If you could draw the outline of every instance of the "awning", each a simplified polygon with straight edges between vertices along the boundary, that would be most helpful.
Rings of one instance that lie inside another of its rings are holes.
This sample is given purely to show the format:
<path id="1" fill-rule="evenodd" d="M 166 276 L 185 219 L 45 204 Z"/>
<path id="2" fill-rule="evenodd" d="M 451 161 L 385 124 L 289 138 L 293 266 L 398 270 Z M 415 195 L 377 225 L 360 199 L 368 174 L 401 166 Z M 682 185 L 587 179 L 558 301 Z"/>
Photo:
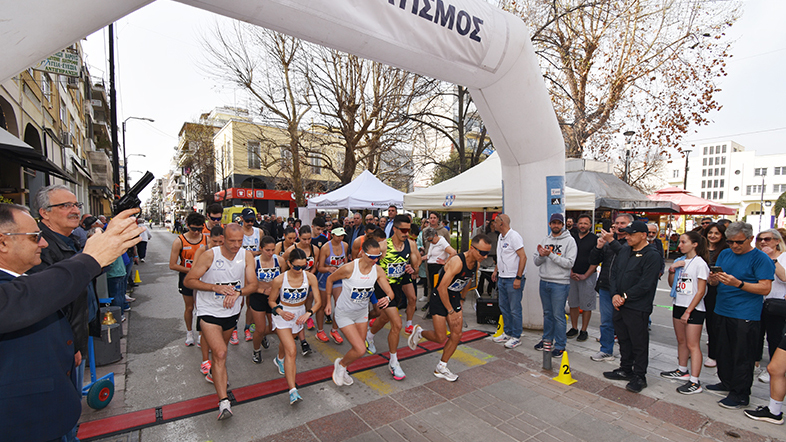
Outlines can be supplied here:
<path id="1" fill-rule="evenodd" d="M 0 157 L 7 161 L 19 163 L 22 166 L 49 174 L 73 183 L 76 183 L 66 172 L 23 141 L 1 128 L 0 129 Z"/>

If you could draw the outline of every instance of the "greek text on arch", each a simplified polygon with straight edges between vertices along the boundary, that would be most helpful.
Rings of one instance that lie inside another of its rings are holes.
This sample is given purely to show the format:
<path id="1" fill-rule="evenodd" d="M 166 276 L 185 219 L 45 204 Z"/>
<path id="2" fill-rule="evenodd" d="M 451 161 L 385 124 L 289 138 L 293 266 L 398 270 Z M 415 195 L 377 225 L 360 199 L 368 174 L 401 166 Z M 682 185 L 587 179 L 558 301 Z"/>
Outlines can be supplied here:
<path id="1" fill-rule="evenodd" d="M 398 0 L 398 7 L 403 10 L 406 10 L 407 2 L 411 2 L 411 13 L 453 31 L 455 22 L 455 28 L 458 34 L 465 36 L 469 33 L 469 39 L 477 42 L 481 42 L 480 30 L 484 20 L 478 17 L 470 15 L 467 11 L 459 10 L 456 14 L 456 9 L 454 5 L 447 4 L 442 0 Z M 395 6 L 397 0 L 388 0 L 388 3 Z M 435 11 L 431 12 L 433 8 Z"/>

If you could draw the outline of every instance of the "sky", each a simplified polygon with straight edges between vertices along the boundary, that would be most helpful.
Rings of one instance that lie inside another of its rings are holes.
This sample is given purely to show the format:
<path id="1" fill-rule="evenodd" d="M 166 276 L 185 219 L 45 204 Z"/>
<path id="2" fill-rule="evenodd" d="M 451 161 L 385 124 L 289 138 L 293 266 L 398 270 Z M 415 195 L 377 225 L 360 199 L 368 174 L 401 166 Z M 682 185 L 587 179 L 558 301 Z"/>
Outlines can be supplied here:
<path id="1" fill-rule="evenodd" d="M 196 120 L 200 114 L 219 106 L 244 106 L 240 91 L 214 80 L 203 69 L 205 56 L 199 40 L 219 22 L 229 19 L 169 0 L 159 0 L 116 22 L 116 71 L 118 95 L 118 123 L 130 117 L 152 118 L 154 123 L 132 119 L 127 121 L 126 139 L 131 183 L 140 178 L 145 170 L 149 170 L 157 177 L 161 177 L 169 170 L 179 130 L 184 122 Z M 685 147 L 715 140 L 733 140 L 760 154 L 786 153 L 786 87 L 781 77 L 786 70 L 786 27 L 782 23 L 782 17 L 786 16 L 786 0 L 745 0 L 741 17 L 728 33 L 735 41 L 731 51 L 733 55 L 727 65 L 728 75 L 718 82 L 722 91 L 716 95 L 723 108 L 710 115 L 711 123 L 707 126 L 692 129 L 685 139 Z M 105 27 L 82 41 L 86 59 L 92 77 L 108 79 L 107 31 Z M 143 201 L 151 194 L 149 186 L 142 194 Z"/>

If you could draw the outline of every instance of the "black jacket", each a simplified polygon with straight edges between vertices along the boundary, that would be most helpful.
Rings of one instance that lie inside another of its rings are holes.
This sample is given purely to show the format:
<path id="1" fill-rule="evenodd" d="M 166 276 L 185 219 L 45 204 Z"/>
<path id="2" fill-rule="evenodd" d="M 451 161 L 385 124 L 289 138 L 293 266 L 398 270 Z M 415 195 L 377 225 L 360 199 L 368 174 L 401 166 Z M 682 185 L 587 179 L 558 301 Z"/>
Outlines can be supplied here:
<path id="1" fill-rule="evenodd" d="M 628 245 L 623 246 L 617 255 L 611 270 L 609 291 L 612 296 L 626 294 L 627 298 L 622 307 L 648 313 L 652 313 L 652 305 L 657 287 L 661 263 L 661 258 L 653 245 L 649 244 L 639 251 L 635 251 Z"/>
<path id="2" fill-rule="evenodd" d="M 101 328 L 99 315 L 97 315 L 90 329 L 88 324 L 89 320 L 88 292 L 87 287 L 88 281 L 82 289 L 82 293 L 69 304 L 62 309 L 71 326 L 74 335 L 75 351 L 80 351 L 85 358 L 87 354 L 89 329 L 94 330 L 94 336 L 99 337 Z M 32 274 L 39 272 L 54 264 L 77 255 L 76 251 L 71 248 L 54 232 L 46 226 L 43 222 L 39 222 L 39 226 L 49 246 L 42 250 L 41 257 L 42 263 L 30 269 L 27 273 Z M 96 304 L 99 302 L 96 297 Z M 76 241 L 75 237 L 71 238 Z"/>
<path id="3" fill-rule="evenodd" d="M 591 265 L 601 265 L 601 271 L 596 283 L 595 291 L 602 289 L 608 290 L 610 286 L 609 280 L 614 260 L 616 256 L 622 248 L 627 243 L 626 239 L 618 240 L 616 239 L 611 242 L 605 244 L 600 250 L 596 247 L 591 250 L 589 260 Z"/>

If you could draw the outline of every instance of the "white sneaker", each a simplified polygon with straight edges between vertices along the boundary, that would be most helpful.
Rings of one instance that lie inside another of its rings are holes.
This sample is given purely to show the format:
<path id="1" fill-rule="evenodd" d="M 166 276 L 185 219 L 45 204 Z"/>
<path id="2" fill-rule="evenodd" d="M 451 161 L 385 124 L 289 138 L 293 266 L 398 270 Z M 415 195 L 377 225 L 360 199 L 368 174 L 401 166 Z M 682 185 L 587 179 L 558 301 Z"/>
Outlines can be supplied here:
<path id="1" fill-rule="evenodd" d="M 367 350 L 367 352 L 372 355 L 376 354 L 376 350 L 373 338 L 372 339 L 368 339 L 368 337 L 367 337 L 365 342 Z"/>
<path id="2" fill-rule="evenodd" d="M 507 349 L 512 349 L 519 346 L 521 342 L 519 338 L 510 338 L 504 345 Z"/>
<path id="3" fill-rule="evenodd" d="M 421 338 L 422 327 L 416 324 L 413 331 L 408 338 L 408 345 L 410 349 L 414 351 L 417 347 L 417 345 Z"/>
<path id="4" fill-rule="evenodd" d="M 230 405 L 230 401 L 228 399 L 224 399 L 219 402 L 219 411 L 218 420 L 222 420 L 230 418 L 233 416 Z"/>
<path id="5" fill-rule="evenodd" d="M 759 382 L 768 383 L 770 382 L 770 375 L 766 369 L 766 367 L 758 377 Z"/>
<path id="6" fill-rule="evenodd" d="M 613 361 L 616 359 L 613 355 L 605 353 L 601 351 L 600 351 L 590 357 L 592 360 L 597 362 L 604 361 Z"/>
<path id="7" fill-rule="evenodd" d="M 185 345 L 188 346 L 193 346 L 195 342 L 194 340 L 193 333 L 192 331 L 188 331 L 187 334 L 186 340 L 185 341 Z"/>
<path id="8" fill-rule="evenodd" d="M 510 341 L 511 337 L 504 333 L 500 335 L 492 338 L 493 343 L 506 343 L 509 339 Z"/>
<path id="9" fill-rule="evenodd" d="M 429 299 L 426 295 L 422 295 L 418 300 L 418 302 L 424 302 L 429 300 Z"/>
<path id="10" fill-rule="evenodd" d="M 353 384 L 354 383 L 354 379 L 349 375 L 348 370 L 344 367 L 343 374 L 343 378 L 344 384 L 345 386 L 349 386 Z"/>
<path id="11" fill-rule="evenodd" d="M 341 358 L 336 358 L 334 362 L 334 370 L 332 375 L 332 379 L 334 383 L 338 386 L 344 386 L 344 379 L 343 372 L 344 368 L 340 364 Z"/>
<path id="12" fill-rule="evenodd" d="M 450 382 L 453 382 L 457 380 L 458 376 L 450 371 L 446 366 L 441 369 L 438 364 L 433 373 L 436 377 L 444 379 Z"/>

